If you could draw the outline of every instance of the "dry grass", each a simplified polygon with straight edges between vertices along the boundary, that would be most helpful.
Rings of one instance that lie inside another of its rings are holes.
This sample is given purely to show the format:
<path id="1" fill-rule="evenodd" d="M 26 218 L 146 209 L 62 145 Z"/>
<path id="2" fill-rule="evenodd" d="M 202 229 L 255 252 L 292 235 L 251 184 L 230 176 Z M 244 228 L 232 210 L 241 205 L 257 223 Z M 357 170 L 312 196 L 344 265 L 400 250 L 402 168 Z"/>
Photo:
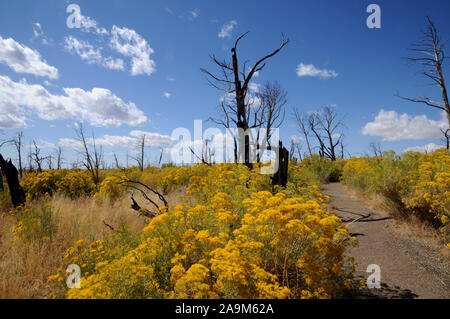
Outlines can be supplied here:
<path id="1" fill-rule="evenodd" d="M 4 212 L 0 217 L 0 298 L 45 298 L 49 291 L 45 288 L 48 277 L 56 273 L 58 268 L 64 268 L 68 262 L 64 259 L 67 248 L 73 245 L 76 240 L 83 239 L 89 242 L 95 240 L 104 239 L 111 231 L 103 222 L 118 228 L 122 222 L 126 223 L 133 232 L 139 232 L 145 225 L 143 218 L 138 216 L 136 212 L 130 208 L 131 201 L 128 196 L 124 197 L 112 204 L 97 205 L 93 198 L 80 198 L 74 200 L 60 196 L 54 196 L 49 200 L 49 204 L 52 208 L 56 230 L 53 239 L 45 242 L 39 241 L 33 241 L 23 242 L 14 238 L 12 231 L 14 223 L 14 218 Z M 165 196 L 170 206 L 179 204 L 185 189 L 179 189 Z M 141 206 L 149 207 L 141 197 L 134 196 Z"/>

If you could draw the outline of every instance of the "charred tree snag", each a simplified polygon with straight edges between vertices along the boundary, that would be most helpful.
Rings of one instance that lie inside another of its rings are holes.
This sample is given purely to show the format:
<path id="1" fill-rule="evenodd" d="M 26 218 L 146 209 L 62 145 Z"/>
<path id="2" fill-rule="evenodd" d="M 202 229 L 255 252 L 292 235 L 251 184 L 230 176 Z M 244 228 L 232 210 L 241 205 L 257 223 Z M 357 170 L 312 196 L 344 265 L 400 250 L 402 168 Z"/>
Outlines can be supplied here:
<path id="1" fill-rule="evenodd" d="M 282 142 L 280 140 L 279 142 L 279 146 L 278 155 L 276 160 L 278 161 L 278 169 L 277 171 L 272 178 L 272 186 L 279 185 L 285 187 L 287 183 L 288 175 L 289 152 L 286 148 L 282 146 Z"/>
<path id="2" fill-rule="evenodd" d="M 233 96 L 234 101 L 229 105 L 222 104 L 221 106 L 225 116 L 225 120 L 218 120 L 212 119 L 216 124 L 220 124 L 229 129 L 232 122 L 238 129 L 237 138 L 235 138 L 235 147 L 239 144 L 239 150 L 243 144 L 243 152 L 237 152 L 235 148 L 235 159 L 239 158 L 249 169 L 253 169 L 252 155 L 250 151 L 250 138 L 248 134 L 248 130 L 253 128 L 260 127 L 261 123 L 258 120 L 258 116 L 255 117 L 255 109 L 251 107 L 252 102 L 248 92 L 252 77 L 266 66 L 266 60 L 272 57 L 282 50 L 289 42 L 289 39 L 285 39 L 283 35 L 281 43 L 279 47 L 270 53 L 261 58 L 249 69 L 246 64 L 247 61 L 240 66 L 237 51 L 238 43 L 249 32 L 246 32 L 237 38 L 231 52 L 231 62 L 226 60 L 220 61 L 214 55 L 210 57 L 220 70 L 220 75 L 216 75 L 203 68 L 200 70 L 205 73 L 208 81 L 212 86 Z M 255 123 L 250 123 L 255 118 Z"/>
<path id="3" fill-rule="evenodd" d="M 3 177 L 2 169 L 0 167 L 0 191 L 3 191 L 4 190 Z"/>
<path id="4" fill-rule="evenodd" d="M 9 189 L 12 204 L 16 207 L 21 205 L 21 204 L 25 203 L 26 198 L 25 193 L 23 189 L 20 184 L 18 176 L 19 173 L 15 166 L 13 165 L 11 160 L 6 161 L 0 153 L 0 167 L 3 173 L 6 177 Z"/>
<path id="5" fill-rule="evenodd" d="M 131 197 L 132 203 L 131 208 L 136 211 L 141 215 L 149 218 L 153 218 L 159 215 L 160 209 L 161 208 L 155 201 L 150 198 L 144 190 L 137 186 L 141 186 L 147 190 L 158 196 L 159 200 L 162 202 L 164 207 L 168 210 L 168 203 L 164 196 L 160 193 L 147 185 L 141 182 L 132 180 L 124 179 L 117 184 L 123 184 L 132 189 L 136 190 L 142 194 L 142 196 L 156 208 L 156 212 L 147 209 L 140 206 L 135 199 L 132 192 Z"/>

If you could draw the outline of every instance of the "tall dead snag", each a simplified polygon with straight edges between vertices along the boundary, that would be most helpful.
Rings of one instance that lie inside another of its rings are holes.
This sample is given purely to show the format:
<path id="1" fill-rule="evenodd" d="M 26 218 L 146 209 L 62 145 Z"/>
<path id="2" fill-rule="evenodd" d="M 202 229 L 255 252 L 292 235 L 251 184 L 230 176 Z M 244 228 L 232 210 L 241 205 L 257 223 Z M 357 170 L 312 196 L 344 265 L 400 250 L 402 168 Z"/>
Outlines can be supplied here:
<path id="1" fill-rule="evenodd" d="M 34 149 L 34 153 L 32 153 L 32 157 L 33 157 L 35 164 L 36 162 L 37 170 L 38 172 L 42 172 L 42 163 L 45 158 L 42 158 L 40 155 L 40 149 L 34 140 L 33 139 Z"/>
<path id="2" fill-rule="evenodd" d="M 88 140 L 85 135 L 83 127 L 81 123 L 79 123 L 76 129 L 77 139 L 81 144 L 83 150 L 81 153 L 84 159 L 82 163 L 86 169 L 90 172 L 93 179 L 94 184 L 97 185 L 100 180 L 99 172 L 102 161 L 103 156 L 102 149 L 97 149 L 94 136 L 92 137 L 91 142 L 93 146 L 91 152 L 88 146 Z"/>
<path id="3" fill-rule="evenodd" d="M 56 151 L 57 170 L 60 170 L 62 167 L 62 147 L 61 149 L 60 145 Z"/>
<path id="4" fill-rule="evenodd" d="M 445 59 L 444 48 L 446 42 L 442 43 L 437 30 L 434 24 L 427 15 L 427 27 L 422 33 L 423 37 L 419 42 L 411 45 L 410 50 L 419 55 L 407 58 L 408 61 L 418 64 L 422 67 L 422 74 L 426 77 L 432 80 L 432 84 L 437 86 L 440 88 L 441 92 L 442 101 L 436 101 L 426 96 L 410 98 L 396 95 L 401 98 L 413 102 L 425 104 L 429 106 L 446 112 L 449 127 L 450 129 L 450 107 L 448 95 L 444 78 L 443 67 L 443 63 Z"/>
<path id="5" fill-rule="evenodd" d="M 137 146 L 137 155 L 131 158 L 133 158 L 137 163 L 139 168 L 143 173 L 144 168 L 145 152 L 145 146 L 146 134 L 142 134 L 139 138 L 139 139 L 136 146 Z"/>
<path id="6" fill-rule="evenodd" d="M 20 184 L 18 176 L 19 173 L 16 168 L 12 163 L 10 158 L 7 162 L 0 153 L 0 167 L 3 173 L 6 177 L 9 189 L 12 204 L 16 207 L 24 203 L 26 199 L 25 193 L 23 189 Z"/>
<path id="7" fill-rule="evenodd" d="M 443 140 L 446 144 L 446 149 L 449 150 L 450 148 L 450 128 L 449 128 L 446 130 L 441 129 L 441 133 L 442 132 L 444 136 Z"/>
<path id="8" fill-rule="evenodd" d="M 19 172 L 21 179 L 23 176 L 22 157 L 22 147 L 23 139 L 24 135 L 22 131 L 18 133 L 17 134 L 13 140 L 13 143 L 17 151 L 18 155 L 18 160 Z"/>
<path id="9" fill-rule="evenodd" d="M 298 109 L 296 108 L 295 107 L 293 114 L 301 133 L 303 136 L 307 147 L 308 153 L 311 158 L 312 154 L 312 150 L 310 140 L 310 132 L 308 124 L 308 116 L 300 113 Z"/>
<path id="10" fill-rule="evenodd" d="M 231 62 L 225 60 L 219 61 L 215 56 L 211 56 L 212 61 L 220 68 L 220 75 L 215 75 L 205 69 L 200 70 L 206 74 L 209 83 L 214 87 L 234 97 L 235 105 L 221 106 L 228 124 L 234 123 L 238 129 L 238 141 L 240 145 L 244 144 L 244 153 L 239 152 L 240 161 L 243 155 L 243 163 L 251 169 L 253 166 L 250 151 L 250 138 L 247 130 L 252 127 L 250 123 L 253 119 L 251 115 L 254 111 L 249 104 L 253 101 L 247 96 L 250 82 L 255 73 L 261 71 L 266 65 L 265 61 L 280 52 L 285 45 L 289 43 L 289 39 L 282 38 L 281 44 L 276 50 L 260 59 L 254 65 L 247 74 L 247 69 L 246 62 L 243 63 L 242 68 L 239 65 L 237 47 L 239 42 L 248 32 L 237 38 L 231 52 Z M 255 125 L 253 128 L 259 126 Z"/>

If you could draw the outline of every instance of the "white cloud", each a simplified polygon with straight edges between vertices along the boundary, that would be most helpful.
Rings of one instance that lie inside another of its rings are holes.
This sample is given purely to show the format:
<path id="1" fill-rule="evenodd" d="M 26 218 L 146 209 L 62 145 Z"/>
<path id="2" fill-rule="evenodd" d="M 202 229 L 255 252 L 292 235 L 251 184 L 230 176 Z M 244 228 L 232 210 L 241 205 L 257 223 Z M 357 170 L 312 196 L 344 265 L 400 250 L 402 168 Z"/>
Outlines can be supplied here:
<path id="1" fill-rule="evenodd" d="M 375 118 L 374 121 L 367 123 L 362 130 L 362 134 L 366 135 L 381 136 L 384 141 L 398 141 L 398 140 L 438 138 L 442 136 L 440 129 L 447 128 L 448 124 L 444 112 L 441 113 L 441 119 L 438 121 L 428 119 L 426 115 L 413 116 L 405 113 L 403 114 L 399 114 L 395 111 L 386 111 L 382 109 Z"/>
<path id="2" fill-rule="evenodd" d="M 142 136 L 145 135 L 145 146 L 169 146 L 174 142 L 170 136 L 152 132 L 147 132 L 138 130 L 134 130 L 130 132 L 130 136 L 114 136 L 105 134 L 102 138 L 95 138 L 95 144 L 99 146 L 109 147 L 134 148 L 138 146 L 140 141 L 139 141 Z M 82 143 L 79 140 L 71 138 L 60 138 L 58 144 L 63 147 L 74 149 L 79 149 L 83 147 Z M 94 140 L 91 136 L 86 139 L 87 144 L 94 145 Z"/>
<path id="3" fill-rule="evenodd" d="M 172 93 L 164 92 L 163 95 L 165 98 L 170 98 L 171 94 Z"/>
<path id="4" fill-rule="evenodd" d="M 322 79 L 331 78 L 336 78 L 338 75 L 337 71 L 324 69 L 322 70 L 318 69 L 312 64 L 306 65 L 302 63 L 301 63 L 296 67 L 296 72 L 297 76 L 301 77 L 308 76 L 314 77 L 318 77 Z"/>
<path id="5" fill-rule="evenodd" d="M 200 11 L 198 8 L 194 8 L 196 9 L 189 11 L 190 16 L 191 20 L 195 19 L 199 17 Z"/>
<path id="6" fill-rule="evenodd" d="M 442 145 L 438 145 L 434 143 L 428 143 L 427 145 L 421 146 L 410 147 L 404 150 L 403 152 L 412 151 L 424 153 L 430 153 L 440 148 L 444 148 L 444 146 Z"/>
<path id="7" fill-rule="evenodd" d="M 233 30 L 238 24 L 235 20 L 231 20 L 228 24 L 223 25 L 218 35 L 219 38 L 231 37 L 231 34 Z"/>
<path id="8" fill-rule="evenodd" d="M 66 51 L 72 54 L 77 54 L 84 61 L 88 64 L 96 64 L 105 67 L 109 69 L 118 70 L 125 70 L 123 59 L 115 59 L 109 56 L 105 58 L 102 56 L 100 48 L 96 48 L 87 41 L 79 40 L 72 36 L 67 36 L 69 37 L 65 37 L 64 47 Z"/>
<path id="9" fill-rule="evenodd" d="M 41 24 L 39 23 L 33 23 L 33 39 L 37 38 L 43 35 L 44 34 L 42 28 Z"/>
<path id="10" fill-rule="evenodd" d="M 113 147 L 123 147 L 125 148 L 130 147 L 134 147 L 137 143 L 137 139 L 132 137 L 126 136 L 118 136 L 104 135 L 103 138 L 95 139 L 96 146 L 97 145 Z M 92 139 L 91 138 L 90 143 L 92 143 Z"/>
<path id="11" fill-rule="evenodd" d="M 123 60 L 119 58 L 115 59 L 111 57 L 108 57 L 103 59 L 102 66 L 103 66 L 109 69 L 115 70 L 119 70 L 123 71 L 125 69 L 124 62 Z"/>
<path id="12" fill-rule="evenodd" d="M 15 82 L 6 76 L 0 76 L 0 127 L 8 128 L 24 126 L 25 123 L 27 111 L 34 111 L 42 119 L 46 120 L 71 119 L 86 121 L 95 126 L 119 126 L 123 124 L 127 124 L 133 126 L 138 126 L 143 125 L 147 122 L 147 118 L 141 110 L 132 102 L 127 103 L 107 89 L 101 88 L 94 88 L 90 91 L 86 91 L 80 88 L 63 88 L 64 95 L 55 95 L 50 93 L 43 86 L 36 84 L 30 84 L 23 80 L 19 82 Z"/>
<path id="13" fill-rule="evenodd" d="M 146 40 L 139 35 L 136 31 L 125 27 L 121 28 L 114 25 L 111 31 L 112 36 L 110 40 L 110 47 L 119 53 L 123 55 L 131 58 L 131 68 L 130 73 L 133 75 L 145 74 L 149 75 L 156 71 L 155 62 L 150 59 L 150 55 L 154 53 L 154 51 L 149 45 Z"/>
<path id="14" fill-rule="evenodd" d="M 104 28 L 98 26 L 98 22 L 94 19 L 90 17 L 82 15 L 80 11 L 74 11 L 72 14 L 75 20 L 79 22 L 81 31 L 86 32 L 92 33 L 100 35 L 107 35 L 108 31 Z"/>
<path id="15" fill-rule="evenodd" d="M 47 77 L 51 79 L 58 79 L 58 71 L 55 67 L 48 65 L 46 61 L 42 59 L 41 55 L 37 51 L 32 49 L 17 42 L 13 38 L 3 39 L 0 35 L 0 62 L 6 64 L 16 72 L 31 74 L 38 76 Z"/>
<path id="16" fill-rule="evenodd" d="M 130 135 L 135 137 L 140 138 L 144 135 L 145 135 L 145 144 L 149 146 L 163 146 L 163 145 L 167 146 L 173 144 L 174 140 L 170 136 L 166 135 L 162 135 L 158 133 L 149 132 L 137 130 L 130 131 Z"/>
<path id="17" fill-rule="evenodd" d="M 82 60 L 89 64 L 100 63 L 102 59 L 102 55 L 101 54 L 100 49 L 96 48 L 87 41 L 79 40 L 72 36 L 67 36 L 69 37 L 65 37 L 64 47 L 66 51 L 70 52 L 70 53 L 79 55 Z"/>
<path id="18" fill-rule="evenodd" d="M 250 84 L 249 82 L 248 88 L 251 92 L 255 93 L 259 93 L 261 89 L 261 85 L 253 82 L 251 82 Z"/>
<path id="19" fill-rule="evenodd" d="M 58 142 L 58 144 L 59 146 L 71 149 L 82 149 L 83 147 L 83 146 L 82 142 L 72 138 L 60 138 Z"/>
<path id="20" fill-rule="evenodd" d="M 44 32 L 40 23 L 37 22 L 32 24 L 33 33 L 33 37 L 29 40 L 33 41 L 40 38 L 42 44 L 47 45 L 51 44 L 53 41 L 53 40 L 46 36 Z"/>
<path id="21" fill-rule="evenodd" d="M 49 148 L 53 149 L 57 148 L 56 145 L 48 141 L 41 139 L 37 139 L 36 141 L 35 139 L 36 145 L 39 149 L 44 149 Z M 34 143 L 29 143 L 31 144 L 25 145 L 25 148 L 30 148 L 28 147 L 34 148 Z"/>

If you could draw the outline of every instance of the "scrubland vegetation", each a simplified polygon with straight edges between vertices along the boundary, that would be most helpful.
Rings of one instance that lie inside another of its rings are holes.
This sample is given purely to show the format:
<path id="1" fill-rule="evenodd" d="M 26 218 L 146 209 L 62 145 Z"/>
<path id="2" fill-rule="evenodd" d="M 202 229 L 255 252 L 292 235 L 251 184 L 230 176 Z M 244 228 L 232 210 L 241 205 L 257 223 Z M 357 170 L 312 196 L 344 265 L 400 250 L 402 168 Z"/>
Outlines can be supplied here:
<path id="1" fill-rule="evenodd" d="M 142 171 L 136 167 L 101 171 L 101 181 L 96 187 L 87 171 L 61 169 L 26 174 L 21 182 L 27 194 L 26 205 L 13 209 L 9 201 L 7 186 L 1 194 L 0 267 L 0 297 L 78 298 L 336 298 L 350 296 L 354 287 L 352 258 L 345 254 L 347 248 L 357 243 L 338 217 L 328 212 L 327 197 L 320 192 L 321 183 L 340 180 L 350 187 L 371 195 L 378 194 L 394 205 L 399 215 L 415 214 L 435 226 L 448 246 L 450 191 L 450 155 L 445 149 L 429 154 L 408 152 L 400 155 L 385 151 L 384 156 L 331 160 L 314 155 L 300 162 L 290 161 L 287 187 L 271 186 L 270 176 L 259 174 L 259 164 L 252 170 L 241 164 L 196 165 L 187 167 L 166 166 L 162 168 L 148 167 Z M 82 273 L 81 288 L 68 289 L 66 268 L 70 263 L 79 265 Z M 131 209 L 130 192 L 139 204 L 148 203 L 137 210 Z M 130 184 L 125 181 L 137 181 L 155 190 L 158 194 L 150 192 L 139 184 Z M 153 211 L 157 217 L 148 216 L 148 211 Z M 167 207 L 158 195 L 162 195 L 167 203 Z"/>

